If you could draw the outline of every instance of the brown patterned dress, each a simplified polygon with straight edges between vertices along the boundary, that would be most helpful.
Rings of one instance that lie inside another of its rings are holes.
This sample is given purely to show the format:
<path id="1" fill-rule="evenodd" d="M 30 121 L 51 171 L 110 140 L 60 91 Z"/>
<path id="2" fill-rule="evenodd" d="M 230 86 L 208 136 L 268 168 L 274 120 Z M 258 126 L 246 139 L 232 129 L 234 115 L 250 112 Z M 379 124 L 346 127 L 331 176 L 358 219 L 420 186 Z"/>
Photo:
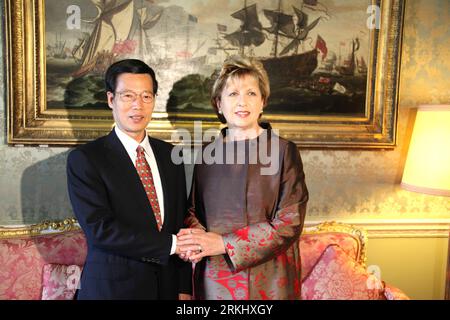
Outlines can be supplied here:
<path id="1" fill-rule="evenodd" d="M 203 149 L 203 163 L 195 165 L 193 182 L 191 190 L 189 215 L 186 220 L 188 226 L 202 228 L 222 235 L 227 254 L 205 258 L 195 266 L 194 279 L 195 299 L 220 300 L 274 299 L 300 299 L 301 279 L 301 265 L 298 241 L 303 227 L 308 196 L 301 158 L 295 144 L 279 137 L 272 132 L 269 127 L 258 138 L 237 142 L 224 142 L 225 129 L 222 135 Z M 236 164 L 226 164 L 225 160 L 229 156 L 232 149 Z M 214 155 L 216 160 L 223 159 L 223 164 L 210 162 L 207 158 L 208 154 Z M 272 161 L 268 164 L 267 157 L 271 157 Z M 255 149 L 258 155 L 255 160 Z"/>

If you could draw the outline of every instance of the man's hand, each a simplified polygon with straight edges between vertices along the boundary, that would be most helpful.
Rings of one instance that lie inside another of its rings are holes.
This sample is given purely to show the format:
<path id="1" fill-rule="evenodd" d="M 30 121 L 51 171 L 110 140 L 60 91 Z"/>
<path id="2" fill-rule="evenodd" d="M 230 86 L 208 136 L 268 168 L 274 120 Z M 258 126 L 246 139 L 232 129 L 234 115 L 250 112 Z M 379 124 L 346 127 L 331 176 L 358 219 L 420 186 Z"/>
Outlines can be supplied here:
<path id="1" fill-rule="evenodd" d="M 197 254 L 201 251 L 195 250 L 188 250 L 186 246 L 183 247 L 183 248 L 179 245 L 178 241 L 178 237 L 182 235 L 194 234 L 199 233 L 205 233 L 205 229 L 193 228 L 183 228 L 185 229 L 180 229 L 178 233 L 177 234 L 177 245 L 175 253 L 183 260 L 186 261 L 184 262 L 190 261 L 195 263 L 201 260 L 195 261 L 189 259 L 193 254 Z"/>
<path id="2" fill-rule="evenodd" d="M 179 249 L 181 255 L 184 251 L 188 259 L 193 262 L 197 263 L 199 261 L 204 257 L 224 254 L 226 253 L 224 244 L 222 236 L 219 234 L 211 232 L 184 232 L 181 234 L 177 235 L 177 250 Z"/>

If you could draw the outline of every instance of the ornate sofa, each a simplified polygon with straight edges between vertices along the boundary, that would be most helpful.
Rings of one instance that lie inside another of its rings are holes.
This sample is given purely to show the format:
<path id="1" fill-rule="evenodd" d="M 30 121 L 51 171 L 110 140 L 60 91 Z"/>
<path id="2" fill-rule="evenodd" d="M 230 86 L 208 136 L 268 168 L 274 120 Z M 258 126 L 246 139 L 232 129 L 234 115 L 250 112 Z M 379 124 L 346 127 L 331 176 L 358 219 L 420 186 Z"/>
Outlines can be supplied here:
<path id="1" fill-rule="evenodd" d="M 73 218 L 60 222 L 47 222 L 22 228 L 14 228 L 0 227 L 0 300 L 15 299 L 37 300 L 42 299 L 58 300 L 72 299 L 77 286 L 81 270 L 86 254 L 85 237 Z M 371 299 L 380 300 L 409 299 L 402 291 L 386 284 L 367 271 L 365 267 L 367 236 L 364 230 L 348 225 L 334 222 L 328 222 L 304 230 L 300 243 L 302 262 L 302 299 L 357 299 L 362 300 Z"/>

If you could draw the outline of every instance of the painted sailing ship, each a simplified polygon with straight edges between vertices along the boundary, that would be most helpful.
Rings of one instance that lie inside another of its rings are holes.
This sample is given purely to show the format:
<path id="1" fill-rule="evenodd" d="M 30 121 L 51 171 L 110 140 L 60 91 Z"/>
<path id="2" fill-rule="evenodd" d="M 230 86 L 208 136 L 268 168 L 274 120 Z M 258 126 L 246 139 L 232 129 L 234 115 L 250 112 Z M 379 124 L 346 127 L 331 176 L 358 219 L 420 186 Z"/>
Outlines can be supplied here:
<path id="1" fill-rule="evenodd" d="M 308 24 L 308 14 L 302 9 L 293 6 L 293 14 L 287 14 L 281 11 L 281 0 L 278 0 L 278 10 L 263 9 L 264 16 L 269 20 L 271 25 L 267 27 L 263 27 L 258 18 L 256 3 L 247 7 L 247 1 L 244 2 L 244 7 L 230 16 L 241 21 L 241 25 L 238 30 L 224 35 L 224 39 L 239 49 L 239 53 L 243 55 L 253 56 L 255 47 L 261 46 L 267 39 L 272 42 L 272 49 L 270 55 L 266 57 L 259 57 L 268 73 L 271 80 L 280 85 L 282 85 L 291 80 L 310 75 L 318 65 L 317 59 L 318 49 L 314 49 L 299 53 L 299 47 L 307 37 L 310 31 L 317 26 L 321 18 L 317 18 L 312 22 Z M 282 41 L 287 42 L 287 45 L 282 45 Z"/>
<path id="2" fill-rule="evenodd" d="M 352 40 L 351 45 L 351 50 L 348 56 L 344 61 L 342 65 L 340 65 L 336 66 L 336 69 L 341 75 L 352 76 L 355 74 L 356 66 L 356 51 L 358 51 L 360 47 L 360 43 L 358 38 L 356 38 Z"/>
<path id="3" fill-rule="evenodd" d="M 357 65 L 357 69 L 358 73 L 362 75 L 366 75 L 367 73 L 367 66 L 365 61 L 363 57 L 361 56 L 360 58 L 356 60 Z"/>
<path id="4" fill-rule="evenodd" d="M 162 12 L 151 15 L 147 7 L 138 8 L 135 4 L 133 0 L 107 0 L 103 1 L 91 0 L 98 10 L 97 17 L 89 22 L 95 26 L 89 36 L 82 39 L 72 52 L 73 57 L 80 62 L 80 68 L 71 75 L 75 77 L 80 77 L 88 73 L 103 73 L 109 65 L 115 61 L 120 56 L 131 54 L 138 55 L 142 58 L 151 55 L 152 49 L 151 44 L 148 40 L 147 31 L 155 26 L 161 16 Z"/>
<path id="5" fill-rule="evenodd" d="M 55 42 L 53 46 L 49 45 L 47 48 L 47 55 L 54 58 L 59 59 L 65 59 L 67 56 L 66 49 L 66 43 L 65 39 L 63 42 L 61 34 L 56 33 L 55 36 Z"/>
<path id="6" fill-rule="evenodd" d="M 355 38 L 350 41 L 350 51 L 347 57 L 344 61 L 341 61 L 341 57 L 340 48 L 339 49 L 339 59 L 334 51 L 329 51 L 327 55 L 323 58 L 319 66 L 314 72 L 315 73 L 322 74 L 348 76 L 360 75 L 364 76 L 367 75 L 367 65 L 363 57 L 356 54 L 360 47 L 360 42 L 358 38 Z M 340 46 L 344 46 L 347 44 L 341 41 Z"/>
<path id="7" fill-rule="evenodd" d="M 50 72 L 61 73 L 70 72 L 76 69 L 77 65 L 76 61 L 72 57 L 71 53 L 70 44 L 64 37 L 60 32 L 55 32 L 55 42 L 51 44 L 47 44 L 46 49 L 46 69 Z"/>

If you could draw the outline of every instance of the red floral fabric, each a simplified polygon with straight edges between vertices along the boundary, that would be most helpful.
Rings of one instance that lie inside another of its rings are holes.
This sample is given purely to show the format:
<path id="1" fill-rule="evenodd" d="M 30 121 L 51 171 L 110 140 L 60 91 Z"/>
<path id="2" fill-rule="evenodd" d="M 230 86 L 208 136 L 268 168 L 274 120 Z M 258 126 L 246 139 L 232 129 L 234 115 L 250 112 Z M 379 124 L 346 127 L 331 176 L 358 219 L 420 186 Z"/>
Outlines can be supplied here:
<path id="1" fill-rule="evenodd" d="M 80 231 L 57 234 L 8 239 L 0 239 L 0 300 L 12 299 L 41 300 L 43 268 L 45 264 L 53 263 L 69 265 L 74 264 L 79 265 L 83 265 L 85 260 L 87 249 L 84 234 Z"/>
<path id="2" fill-rule="evenodd" d="M 75 265 L 45 264 L 43 270 L 43 279 L 42 300 L 72 300 L 75 294 L 76 289 L 77 289 L 81 273 L 81 266 Z"/>
<path id="3" fill-rule="evenodd" d="M 345 253 L 343 249 L 336 245 L 329 245 L 325 250 L 319 260 L 310 273 L 305 279 L 302 285 L 302 299 L 309 300 L 381 300 L 385 299 L 383 293 L 383 284 L 374 276 L 368 273 L 363 266 L 359 264 Z"/>
<path id="4" fill-rule="evenodd" d="M 397 288 L 387 284 L 385 284 L 385 289 L 384 294 L 387 300 L 410 300 L 410 299 L 404 292 Z"/>
<path id="5" fill-rule="evenodd" d="M 304 280 L 314 267 L 327 246 L 331 244 L 336 244 L 350 257 L 356 261 L 358 261 L 360 254 L 360 247 L 358 239 L 351 235 L 346 233 L 332 232 L 323 233 L 309 234 L 306 233 L 301 235 L 300 248 L 302 270 L 301 279 Z"/>

